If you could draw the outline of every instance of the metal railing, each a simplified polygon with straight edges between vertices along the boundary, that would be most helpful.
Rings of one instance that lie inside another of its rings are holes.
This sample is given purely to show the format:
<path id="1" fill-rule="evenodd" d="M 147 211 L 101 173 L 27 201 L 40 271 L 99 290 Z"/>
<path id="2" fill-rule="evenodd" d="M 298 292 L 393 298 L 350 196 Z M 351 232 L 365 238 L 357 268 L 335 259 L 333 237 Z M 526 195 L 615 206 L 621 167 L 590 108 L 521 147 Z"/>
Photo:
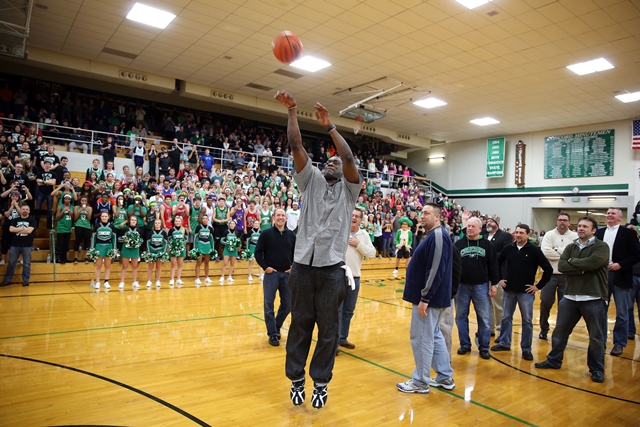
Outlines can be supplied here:
<path id="1" fill-rule="evenodd" d="M 85 143 L 88 147 L 88 154 L 94 155 L 94 144 L 100 147 L 105 139 L 111 136 L 114 140 L 114 147 L 123 148 L 130 152 L 134 141 L 137 145 L 137 139 L 144 139 L 146 148 L 150 140 L 155 145 L 166 144 L 170 147 L 174 146 L 174 141 L 163 140 L 152 136 L 141 138 L 136 137 L 133 141 L 128 135 L 51 124 L 14 119 L 0 118 L 6 128 L 5 122 L 10 122 L 13 128 L 18 124 L 23 125 L 29 128 L 35 124 L 42 133 L 43 139 L 59 141 L 61 145 L 66 145 L 70 142 Z M 224 153 L 232 153 L 235 159 L 239 153 L 245 154 L 248 158 L 255 157 L 255 162 L 259 171 L 262 159 L 266 157 L 269 164 L 272 159 L 276 159 L 276 166 L 288 171 L 293 168 L 293 157 L 286 157 L 258 154 L 254 152 L 248 152 L 203 145 L 184 143 L 177 141 L 176 145 L 183 151 L 186 145 L 198 151 L 198 158 L 203 154 L 205 149 L 209 149 L 215 164 L 219 163 L 224 170 L 234 162 L 224 158 Z M 404 178 L 404 174 L 386 174 L 380 173 L 381 183 L 380 188 L 397 189 Z M 433 194 L 433 188 L 429 179 L 419 177 L 415 184 L 421 191 L 422 195 L 431 198 Z M 358 168 L 365 180 L 374 178 L 375 173 L 365 168 Z M 71 135 L 79 135 L 86 136 L 83 140 L 73 139 Z M 245 162 L 241 168 L 246 169 L 248 162 L 245 157 Z M 322 164 L 312 159 L 312 163 L 316 166 Z M 180 159 L 182 164 L 189 163 L 189 161 Z M 157 152 L 158 157 L 162 151 Z"/>

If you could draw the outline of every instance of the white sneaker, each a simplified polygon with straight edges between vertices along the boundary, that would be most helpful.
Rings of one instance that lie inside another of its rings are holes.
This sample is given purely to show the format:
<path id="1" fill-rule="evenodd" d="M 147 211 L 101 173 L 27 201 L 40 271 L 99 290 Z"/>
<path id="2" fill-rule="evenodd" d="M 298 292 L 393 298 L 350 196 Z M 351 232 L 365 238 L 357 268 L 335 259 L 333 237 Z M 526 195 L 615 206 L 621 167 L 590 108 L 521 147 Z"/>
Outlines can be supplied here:
<path id="1" fill-rule="evenodd" d="M 161 284 L 160 280 L 157 280 L 155 284 L 156 286 L 156 288 L 161 288 Z"/>
<path id="2" fill-rule="evenodd" d="M 398 274 L 398 270 L 396 269 L 395 269 L 392 274 L 397 275 Z"/>
<path id="3" fill-rule="evenodd" d="M 204 281 L 206 284 L 210 284 L 214 282 L 208 277 L 206 277 Z"/>
<path id="4" fill-rule="evenodd" d="M 0 265 L 5 265 L 6 264 L 5 260 L 0 260 Z"/>
<path id="5" fill-rule="evenodd" d="M 169 286 L 172 287 L 174 286 L 174 281 L 173 279 L 169 281 Z"/>
<path id="6" fill-rule="evenodd" d="M 139 282 L 136 281 L 132 283 L 132 289 L 135 290 L 139 289 L 140 287 Z"/>
<path id="7" fill-rule="evenodd" d="M 125 285 L 124 282 L 120 282 L 118 286 L 119 291 L 120 290 L 124 290 Z"/>
<path id="8" fill-rule="evenodd" d="M 105 281 L 104 284 L 104 288 L 106 289 L 110 289 L 111 287 L 108 281 Z M 99 288 L 99 284 L 98 282 L 98 286 Z"/>
<path id="9" fill-rule="evenodd" d="M 184 283 L 181 279 L 177 279 L 176 284 L 179 288 L 180 287 L 184 285 Z"/>
<path id="10" fill-rule="evenodd" d="M 248 276 L 248 281 L 251 282 L 253 281 L 253 279 L 251 275 Z"/>
<path id="11" fill-rule="evenodd" d="M 231 277 L 233 276 L 228 276 L 228 282 L 233 283 L 234 281 L 235 280 Z"/>
<path id="12" fill-rule="evenodd" d="M 260 274 L 259 277 L 262 282 L 264 278 L 264 274 Z"/>
<path id="13" fill-rule="evenodd" d="M 202 282 L 198 277 L 195 281 L 195 285 L 198 286 L 202 285 Z"/>
<path id="14" fill-rule="evenodd" d="M 221 276 L 219 280 L 220 284 L 223 285 L 224 283 L 224 276 Z"/>
<path id="15" fill-rule="evenodd" d="M 91 287 L 96 289 L 100 289 L 100 282 L 96 282 L 94 283 L 93 279 L 91 282 Z"/>
<path id="16" fill-rule="evenodd" d="M 152 286 L 152 282 L 150 280 L 146 283 L 146 287 L 148 288 L 151 288 Z"/>

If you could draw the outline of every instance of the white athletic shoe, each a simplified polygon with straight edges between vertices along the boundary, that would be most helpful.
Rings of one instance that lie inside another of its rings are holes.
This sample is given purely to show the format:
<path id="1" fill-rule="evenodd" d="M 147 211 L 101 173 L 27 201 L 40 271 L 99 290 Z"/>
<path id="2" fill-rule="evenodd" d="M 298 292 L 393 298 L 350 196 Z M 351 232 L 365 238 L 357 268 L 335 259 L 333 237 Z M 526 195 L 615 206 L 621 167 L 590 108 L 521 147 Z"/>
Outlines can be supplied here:
<path id="1" fill-rule="evenodd" d="M 398 270 L 396 269 L 395 269 L 392 274 L 395 275 L 399 274 L 398 273 Z"/>
<path id="2" fill-rule="evenodd" d="M 157 280 L 155 284 L 156 286 L 156 288 L 161 288 L 161 284 L 160 280 Z"/>
<path id="3" fill-rule="evenodd" d="M 259 277 L 262 282 L 264 279 L 264 274 L 260 274 Z"/>
<path id="4" fill-rule="evenodd" d="M 221 276 L 219 280 L 220 284 L 223 285 L 224 285 L 224 276 Z"/>
<path id="5" fill-rule="evenodd" d="M 206 277 L 204 281 L 204 283 L 208 285 L 214 282 L 208 277 Z"/>
<path id="6" fill-rule="evenodd" d="M 172 287 L 174 286 L 174 281 L 173 279 L 169 281 L 169 286 Z"/>
<path id="7" fill-rule="evenodd" d="M 202 285 L 202 282 L 198 277 L 195 281 L 195 285 L 198 286 Z"/>
<path id="8" fill-rule="evenodd" d="M 231 277 L 233 276 L 228 276 L 228 282 L 233 283 L 234 281 L 235 280 Z"/>
<path id="9" fill-rule="evenodd" d="M 104 284 L 104 288 L 106 289 L 110 289 L 111 287 L 109 283 L 109 281 L 105 281 Z"/>
<path id="10" fill-rule="evenodd" d="M 151 288 L 152 286 L 152 282 L 150 280 L 146 283 L 146 287 L 148 288 Z"/>
<path id="11" fill-rule="evenodd" d="M 125 284 L 124 282 L 120 282 L 118 286 L 119 291 L 120 290 L 124 290 Z"/>
<path id="12" fill-rule="evenodd" d="M 91 287 L 96 289 L 100 289 L 100 283 L 99 281 L 94 283 L 93 279 L 91 282 Z"/>
<path id="13" fill-rule="evenodd" d="M 132 283 L 132 289 L 135 290 L 139 289 L 140 287 L 139 282 L 136 281 Z"/>
<path id="14" fill-rule="evenodd" d="M 176 284 L 179 288 L 180 287 L 184 285 L 184 283 L 181 279 L 177 279 Z"/>
<path id="15" fill-rule="evenodd" d="M 253 281 L 253 279 L 251 275 L 248 276 L 248 281 L 251 282 Z"/>

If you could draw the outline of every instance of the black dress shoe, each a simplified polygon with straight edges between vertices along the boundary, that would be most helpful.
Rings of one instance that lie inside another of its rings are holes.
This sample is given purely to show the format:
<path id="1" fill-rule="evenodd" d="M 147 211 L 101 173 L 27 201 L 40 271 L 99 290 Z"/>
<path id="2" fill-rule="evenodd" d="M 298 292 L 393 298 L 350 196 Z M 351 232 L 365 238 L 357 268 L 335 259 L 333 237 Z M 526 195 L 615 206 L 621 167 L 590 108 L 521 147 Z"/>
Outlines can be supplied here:
<path id="1" fill-rule="evenodd" d="M 602 372 L 596 371 L 592 373 L 592 381 L 595 382 L 600 383 L 604 382 L 604 373 Z"/>
<path id="2" fill-rule="evenodd" d="M 541 330 L 541 332 L 539 334 L 539 339 L 546 340 L 548 339 L 548 330 Z"/>
<path id="3" fill-rule="evenodd" d="M 535 363 L 535 367 L 539 369 L 560 369 L 560 367 L 558 366 L 552 365 L 550 361 L 549 360 L 545 360 L 545 361 L 537 363 Z"/>
<path id="4" fill-rule="evenodd" d="M 340 346 L 349 349 L 355 349 L 356 345 L 352 343 L 345 339 L 340 341 Z"/>
<path id="5" fill-rule="evenodd" d="M 635 340 L 635 334 L 629 333 L 628 336 L 628 340 Z"/>
<path id="6" fill-rule="evenodd" d="M 531 361 L 534 359 L 531 351 L 523 351 L 522 356 L 524 360 Z"/>
<path id="7" fill-rule="evenodd" d="M 621 345 L 617 344 L 615 344 L 612 349 L 610 353 L 613 356 L 619 356 L 621 355 L 623 351 L 623 347 Z"/>
<path id="8" fill-rule="evenodd" d="M 0 282 L 0 287 L 5 287 L 10 285 L 10 282 L 2 282 L 1 284 Z"/>
<path id="9" fill-rule="evenodd" d="M 269 344 L 273 346 L 279 346 L 279 341 L 277 336 L 275 335 L 273 335 L 269 337 Z"/>
<path id="10" fill-rule="evenodd" d="M 483 351 L 480 351 L 480 357 L 484 359 L 490 359 L 490 355 L 489 351 L 485 350 L 481 350 Z"/>
<path id="11" fill-rule="evenodd" d="M 22 285 L 23 287 L 27 287 L 29 286 L 29 282 L 27 281 L 28 282 L 23 282 Z"/>
<path id="12" fill-rule="evenodd" d="M 457 350 L 457 354 L 462 355 L 466 354 L 471 352 L 471 349 L 469 348 L 462 347 Z"/>
<path id="13" fill-rule="evenodd" d="M 491 351 L 509 351 L 511 350 L 510 347 L 506 347 L 499 344 L 491 347 Z"/>

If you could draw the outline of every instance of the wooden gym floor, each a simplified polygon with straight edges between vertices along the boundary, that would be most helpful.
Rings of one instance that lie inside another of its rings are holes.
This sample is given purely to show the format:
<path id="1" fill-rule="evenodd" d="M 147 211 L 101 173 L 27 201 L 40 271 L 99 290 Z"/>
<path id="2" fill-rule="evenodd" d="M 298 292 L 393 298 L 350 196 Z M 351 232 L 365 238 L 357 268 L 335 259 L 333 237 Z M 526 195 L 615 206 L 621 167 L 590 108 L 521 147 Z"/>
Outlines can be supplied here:
<path id="1" fill-rule="evenodd" d="M 640 425 L 640 347 L 638 339 L 629 342 L 621 357 L 606 356 L 606 380 L 602 385 L 591 382 L 586 363 L 587 334 L 582 322 L 573 333 L 561 371 L 535 370 L 534 363 L 522 360 L 519 345 L 519 324 L 514 326 L 512 353 L 492 353 L 491 360 L 481 360 L 475 347 L 471 355 L 457 356 L 457 331 L 454 335 L 452 363 L 457 387 L 450 392 L 432 388 L 429 395 L 408 395 L 396 391 L 395 383 L 409 379 L 414 366 L 409 340 L 410 306 L 402 301 L 403 273 L 394 279 L 392 260 L 368 260 L 363 271 L 361 291 L 349 338 L 358 347 L 341 352 L 336 361 L 327 406 L 319 411 L 310 407 L 311 381 L 307 380 L 307 402 L 295 408 L 288 398 L 289 383 L 284 374 L 286 322 L 282 346 L 269 346 L 263 321 L 262 287 L 258 278 L 248 285 L 245 262 L 238 262 L 234 285 L 218 285 L 219 264 L 212 263 L 214 285 L 196 288 L 193 283 L 193 263 L 185 263 L 185 287 L 171 290 L 166 279 L 161 290 L 146 290 L 146 264 L 141 264 L 141 290 L 132 292 L 129 278 L 125 292 L 117 291 L 119 264 L 113 269 L 110 292 L 95 292 L 88 287 L 93 265 L 57 265 L 54 278 L 52 265 L 34 264 L 31 287 L 23 288 L 18 284 L 0 289 L 0 426 L 108 425 L 113 426 L 309 426 L 322 425 L 339 426 L 426 425 L 449 426 L 627 426 Z M 539 328 L 534 326 L 534 362 L 543 360 L 551 343 L 537 339 Z M 477 329 L 472 315 L 472 334 Z M 614 315 L 610 309 L 610 330 Z"/>

